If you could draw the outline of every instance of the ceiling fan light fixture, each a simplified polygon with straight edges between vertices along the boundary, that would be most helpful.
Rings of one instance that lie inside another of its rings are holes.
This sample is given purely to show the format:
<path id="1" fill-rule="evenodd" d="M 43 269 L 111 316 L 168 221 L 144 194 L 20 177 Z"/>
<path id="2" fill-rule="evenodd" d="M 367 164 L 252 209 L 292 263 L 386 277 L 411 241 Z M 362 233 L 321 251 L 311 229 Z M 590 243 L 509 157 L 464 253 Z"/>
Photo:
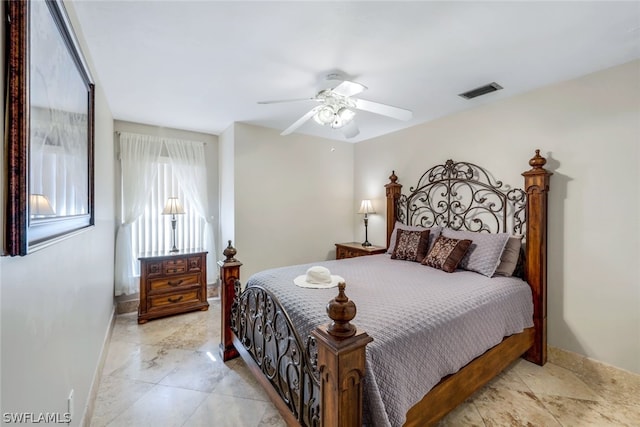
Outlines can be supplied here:
<path id="1" fill-rule="evenodd" d="M 329 105 L 326 105 L 321 108 L 318 111 L 313 117 L 314 121 L 321 125 L 327 125 L 333 122 L 336 115 L 335 111 L 333 107 Z"/>
<path id="2" fill-rule="evenodd" d="M 258 102 L 262 104 L 268 104 L 306 100 L 312 100 L 319 103 L 283 131 L 280 135 L 289 135 L 309 120 L 313 119 L 313 121 L 322 126 L 329 126 L 334 129 L 340 129 L 346 138 L 353 138 L 359 134 L 359 129 L 354 120 L 357 110 L 366 111 L 404 121 L 411 120 L 413 116 L 412 111 L 388 105 L 352 97 L 368 89 L 360 83 L 344 80 L 336 76 L 331 75 L 330 80 L 336 79 L 340 81 L 339 85 L 321 90 L 311 98 L 304 98 Z"/>
<path id="3" fill-rule="evenodd" d="M 341 107 L 335 115 L 334 119 L 331 125 L 332 128 L 337 129 L 342 127 L 348 124 L 354 119 L 355 115 L 354 111 L 346 107 Z"/>

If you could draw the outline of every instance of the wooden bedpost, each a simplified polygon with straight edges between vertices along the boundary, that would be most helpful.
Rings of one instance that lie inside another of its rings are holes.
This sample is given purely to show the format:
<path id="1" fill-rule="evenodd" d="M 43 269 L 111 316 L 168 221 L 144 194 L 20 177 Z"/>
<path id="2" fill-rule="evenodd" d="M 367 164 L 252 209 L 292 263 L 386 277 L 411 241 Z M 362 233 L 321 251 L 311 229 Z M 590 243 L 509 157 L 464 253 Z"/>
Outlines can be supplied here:
<path id="1" fill-rule="evenodd" d="M 549 187 L 549 180 L 552 173 L 543 168 L 546 163 L 546 159 L 540 155 L 540 150 L 536 150 L 535 155 L 529 162 L 532 169 L 523 173 L 527 196 L 526 221 L 525 278 L 532 288 L 534 303 L 534 323 L 535 329 L 534 344 L 525 354 L 525 359 L 540 365 L 545 365 L 547 358 L 547 228 L 547 202 Z"/>
<path id="2" fill-rule="evenodd" d="M 220 353 L 223 361 L 225 362 L 238 356 L 239 354 L 233 344 L 233 333 L 231 329 L 231 309 L 236 296 L 235 289 L 235 282 L 240 279 L 240 268 L 243 264 L 234 258 L 237 251 L 231 244 L 231 240 L 228 240 L 228 246 L 223 253 L 226 257 L 224 261 L 217 261 L 220 267 L 221 289 L 220 287 L 221 310 L 221 334 Z"/>
<path id="3" fill-rule="evenodd" d="M 391 235 L 395 226 L 395 223 L 397 219 L 397 203 L 401 194 L 402 185 L 397 183 L 398 178 L 393 170 L 391 176 L 389 177 L 390 183 L 385 185 L 387 202 L 387 210 L 386 214 L 387 220 L 387 248 L 389 248 Z"/>
<path id="4" fill-rule="evenodd" d="M 358 427 L 362 425 L 363 417 L 363 386 L 362 381 L 365 374 L 365 359 L 366 345 L 373 340 L 366 332 L 357 329 L 350 321 L 356 316 L 356 305 L 345 296 L 345 282 L 340 282 L 338 296 L 329 302 L 327 306 L 327 314 L 333 321 L 329 324 L 316 327 L 312 334 L 316 341 L 318 353 L 318 368 L 320 375 L 320 415 L 322 427 Z"/>

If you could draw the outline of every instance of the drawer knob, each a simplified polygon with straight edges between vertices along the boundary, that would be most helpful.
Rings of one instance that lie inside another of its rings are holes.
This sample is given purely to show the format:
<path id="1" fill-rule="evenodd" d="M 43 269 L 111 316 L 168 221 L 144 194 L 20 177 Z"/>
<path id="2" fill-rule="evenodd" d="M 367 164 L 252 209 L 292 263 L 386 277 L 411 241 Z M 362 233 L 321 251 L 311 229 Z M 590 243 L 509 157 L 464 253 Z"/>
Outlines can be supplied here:
<path id="1" fill-rule="evenodd" d="M 183 296 L 178 296 L 180 297 L 174 298 L 169 297 L 168 300 L 168 301 L 172 303 L 176 303 L 182 300 L 183 298 Z"/>
<path id="2" fill-rule="evenodd" d="M 168 281 L 168 285 L 174 287 L 179 285 L 184 282 L 183 281 L 182 279 L 175 281 Z"/>

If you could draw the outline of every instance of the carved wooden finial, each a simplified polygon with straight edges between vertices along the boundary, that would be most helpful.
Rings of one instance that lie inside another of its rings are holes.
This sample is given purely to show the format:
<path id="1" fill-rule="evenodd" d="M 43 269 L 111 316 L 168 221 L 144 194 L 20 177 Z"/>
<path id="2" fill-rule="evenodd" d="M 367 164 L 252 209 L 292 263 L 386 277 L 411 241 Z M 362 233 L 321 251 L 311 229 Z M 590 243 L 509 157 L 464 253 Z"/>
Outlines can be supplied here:
<path id="1" fill-rule="evenodd" d="M 390 174 L 389 179 L 393 185 L 394 184 L 397 182 L 398 178 L 395 174 L 395 171 L 393 169 L 391 176 Z"/>
<path id="2" fill-rule="evenodd" d="M 234 257 L 238 251 L 232 246 L 231 242 L 233 241 L 229 240 L 227 248 L 223 251 L 223 255 L 225 255 L 226 259 L 225 258 L 224 263 L 234 262 L 238 262 L 237 261 Z"/>
<path id="3" fill-rule="evenodd" d="M 356 334 L 356 327 L 349 323 L 356 315 L 356 307 L 354 302 L 349 300 L 345 293 L 346 284 L 341 281 L 338 285 L 339 292 L 338 296 L 330 301 L 327 305 L 327 314 L 333 321 L 328 327 L 327 332 L 331 335 L 340 338 L 347 338 Z"/>
<path id="4" fill-rule="evenodd" d="M 540 155 L 540 150 L 536 148 L 535 152 L 535 156 L 531 159 L 530 158 L 529 165 L 534 169 L 542 169 L 543 167 L 546 163 L 546 159 Z"/>

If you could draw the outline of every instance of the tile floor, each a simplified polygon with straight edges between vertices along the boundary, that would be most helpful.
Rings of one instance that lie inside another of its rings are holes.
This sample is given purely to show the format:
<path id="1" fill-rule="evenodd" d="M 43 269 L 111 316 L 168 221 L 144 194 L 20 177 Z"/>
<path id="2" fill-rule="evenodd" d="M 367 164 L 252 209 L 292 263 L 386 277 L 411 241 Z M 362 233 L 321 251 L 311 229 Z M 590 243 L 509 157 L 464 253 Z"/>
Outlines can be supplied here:
<path id="1" fill-rule="evenodd" d="M 90 426 L 164 427 L 172 426 L 253 427 L 286 426 L 279 414 L 240 358 L 226 364 L 222 363 L 218 354 L 220 322 L 219 300 L 212 298 L 209 311 L 190 313 L 152 321 L 138 326 L 135 313 L 118 315 L 111 340 Z M 542 367 L 520 360 L 475 394 L 442 421 L 440 426 L 640 426 L 640 376 L 623 374 L 615 370 L 603 377 L 600 371 L 574 372 L 551 362 Z"/>

